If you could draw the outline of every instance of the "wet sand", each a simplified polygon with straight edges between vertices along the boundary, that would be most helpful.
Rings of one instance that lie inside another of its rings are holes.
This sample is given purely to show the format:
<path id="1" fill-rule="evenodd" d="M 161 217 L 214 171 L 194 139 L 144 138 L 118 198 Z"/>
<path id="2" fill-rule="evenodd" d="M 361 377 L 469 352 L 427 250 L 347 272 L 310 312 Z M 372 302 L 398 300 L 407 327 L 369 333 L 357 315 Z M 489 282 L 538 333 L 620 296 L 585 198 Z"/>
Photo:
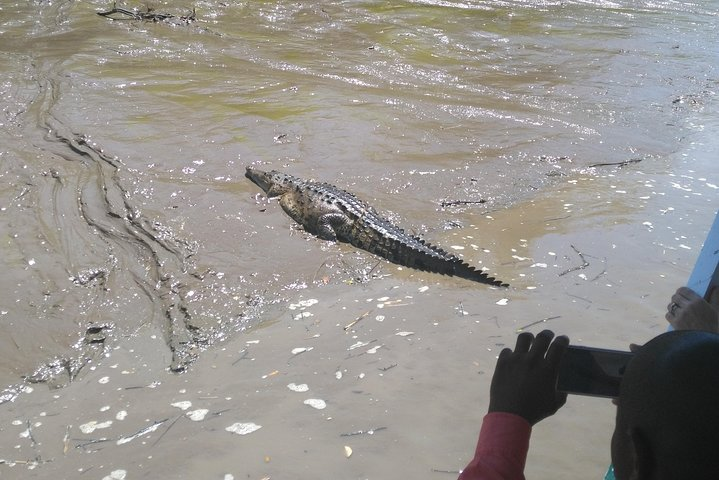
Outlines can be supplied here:
<path id="1" fill-rule="evenodd" d="M 0 387 L 0 442 L 0 478 L 384 478 L 400 476 L 453 479 L 470 458 L 487 402 L 489 379 L 499 350 L 514 343 L 518 330 L 555 329 L 579 343 L 620 349 L 664 331 L 663 311 L 671 293 L 686 280 L 717 206 L 716 42 L 714 5 L 649 2 L 422 2 L 314 4 L 290 2 L 208 2 L 198 5 L 198 22 L 178 28 L 164 24 L 112 21 L 95 14 L 109 7 L 106 2 L 26 2 L 12 12 L 0 9 L 0 67 L 9 74 L 0 86 L 0 221 L 3 274 L 0 278 Z M 505 290 L 398 268 L 348 246 L 323 242 L 294 227 L 275 202 L 267 202 L 242 174 L 248 164 L 328 181 L 357 194 L 402 226 L 512 284 Z M 528 478 L 602 478 L 614 414 L 608 401 L 574 397 L 558 415 L 536 427 L 528 467 Z M 185 15 L 195 3 L 160 2 L 158 9 Z M 242 436 L 227 430 L 244 426 L 258 429 Z M 303 403 L 312 399 L 326 402 L 322 410 Z"/>
<path id="2" fill-rule="evenodd" d="M 302 290 L 287 304 L 278 304 L 269 311 L 263 325 L 205 352 L 187 373 L 176 375 L 161 368 L 169 363 L 161 333 L 148 324 L 136 335 L 118 338 L 116 346 L 68 387 L 54 391 L 40 384 L 0 410 L 0 447 L 3 478 L 300 478 L 453 478 L 470 458 L 484 411 L 495 359 L 502 347 L 512 346 L 519 330 L 538 332 L 545 327 L 569 335 L 574 343 L 624 349 L 630 341 L 640 343 L 665 330 L 664 308 L 672 291 L 686 279 L 714 213 L 716 186 L 699 171 L 690 172 L 680 158 L 673 168 L 685 174 L 642 171 L 636 168 L 612 169 L 572 179 L 554 193 L 477 219 L 476 228 L 488 246 L 481 256 L 513 287 L 498 289 L 382 265 L 382 276 L 363 284 L 332 283 Z M 563 410 L 534 429 L 527 478 L 601 478 L 609 459 L 608 445 L 613 423 L 613 406 L 606 400 L 572 396 Z M 226 430 L 239 423 L 262 427 L 243 436 Z M 312 398 L 326 403 L 321 410 L 305 403 Z M 466 245 L 470 228 L 455 232 Z"/>

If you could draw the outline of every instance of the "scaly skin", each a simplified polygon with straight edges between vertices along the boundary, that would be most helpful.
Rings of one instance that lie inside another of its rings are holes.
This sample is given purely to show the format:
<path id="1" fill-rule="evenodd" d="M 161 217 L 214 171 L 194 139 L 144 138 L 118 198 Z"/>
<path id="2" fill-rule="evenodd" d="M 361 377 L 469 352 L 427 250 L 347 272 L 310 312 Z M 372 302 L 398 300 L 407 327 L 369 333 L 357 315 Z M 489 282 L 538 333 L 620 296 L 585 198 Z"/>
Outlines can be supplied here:
<path id="1" fill-rule="evenodd" d="M 454 276 L 486 284 L 504 287 L 508 285 L 467 264 L 457 257 L 406 232 L 379 215 L 373 207 L 348 192 L 326 183 L 308 181 L 276 171 L 266 172 L 247 166 L 246 176 L 270 197 L 280 197 L 280 205 L 290 217 L 303 226 L 305 230 L 326 240 L 346 242 L 400 265 L 430 272 Z"/>

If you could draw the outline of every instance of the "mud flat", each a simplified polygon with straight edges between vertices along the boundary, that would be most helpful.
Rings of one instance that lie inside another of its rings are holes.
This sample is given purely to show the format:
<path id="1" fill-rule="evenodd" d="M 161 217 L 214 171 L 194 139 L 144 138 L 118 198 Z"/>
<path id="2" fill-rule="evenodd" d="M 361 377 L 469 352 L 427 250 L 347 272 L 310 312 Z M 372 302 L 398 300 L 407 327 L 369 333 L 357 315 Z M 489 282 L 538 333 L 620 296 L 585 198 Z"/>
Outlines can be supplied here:
<path id="1" fill-rule="evenodd" d="M 52 390 L 38 384 L 0 408 L 0 471 L 3 478 L 197 478 L 240 479 L 387 478 L 400 475 L 421 478 L 452 479 L 471 457 L 482 416 L 487 408 L 489 383 L 498 351 L 513 344 L 518 331 L 538 331 L 546 327 L 569 335 L 573 342 L 622 349 L 630 342 L 642 342 L 665 330 L 663 312 L 670 294 L 686 279 L 715 212 L 716 183 L 680 161 L 674 166 L 683 173 L 612 169 L 576 177 L 551 194 L 506 210 L 476 216 L 474 225 L 451 231 L 446 240 L 476 262 L 480 258 L 513 287 L 502 289 L 384 266 L 384 276 L 363 284 L 331 283 L 298 291 L 294 299 L 267 312 L 263 325 L 209 350 L 183 375 L 167 372 L 170 361 L 161 333 L 148 324 L 138 334 L 118 339 L 113 349 L 66 388 Z M 600 478 L 609 460 L 609 440 L 613 426 L 613 406 L 606 400 L 571 397 L 563 410 L 535 428 L 527 472 L 531 478 Z"/>

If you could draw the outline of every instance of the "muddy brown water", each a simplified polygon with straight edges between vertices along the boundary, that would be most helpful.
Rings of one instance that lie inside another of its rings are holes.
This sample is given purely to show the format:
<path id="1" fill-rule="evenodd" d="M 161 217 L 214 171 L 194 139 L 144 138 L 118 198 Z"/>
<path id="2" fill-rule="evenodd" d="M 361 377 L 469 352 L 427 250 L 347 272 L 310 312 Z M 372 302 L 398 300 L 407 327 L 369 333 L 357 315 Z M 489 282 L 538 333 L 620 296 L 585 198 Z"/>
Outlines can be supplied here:
<path id="1" fill-rule="evenodd" d="M 377 300 L 398 288 L 408 304 L 395 322 L 419 321 L 435 341 L 429 378 L 411 368 L 411 379 L 430 384 L 443 375 L 455 385 L 467 373 L 446 373 L 470 346 L 461 326 L 436 333 L 444 317 L 482 319 L 472 338 L 485 349 L 481 370 L 489 373 L 497 345 L 511 345 L 517 328 L 548 318 L 575 338 L 620 348 L 625 340 L 661 331 L 661 312 L 672 290 L 687 277 L 717 205 L 716 126 L 717 4 L 672 2 L 154 2 L 155 10 L 185 16 L 194 6 L 197 20 L 189 25 L 106 19 L 95 14 L 113 7 L 108 2 L 7 2 L 0 7 L 0 125 L 0 223 L 2 227 L 0 291 L 0 379 L 7 422 L 41 414 L 23 403 L 41 394 L 49 406 L 56 395 L 78 398 L 100 369 L 123 361 L 129 372 L 145 371 L 146 383 L 227 382 L 235 357 L 214 378 L 207 363 L 245 341 L 245 335 L 268 335 L 284 347 L 296 337 L 282 337 L 300 299 L 317 299 L 335 325 L 353 320 L 368 309 L 336 306 Z M 268 202 L 243 174 L 249 164 L 330 182 L 360 196 L 401 226 L 484 267 L 513 286 L 508 292 L 394 267 L 351 247 L 322 242 L 294 227 L 275 202 Z M 470 450 L 477 419 L 451 427 L 463 431 L 450 457 L 432 456 L 431 468 L 420 462 L 416 473 L 460 468 Z M 13 472 L 83 467 L 81 458 L 65 464 L 16 463 Z M 424 401 L 419 387 L 410 401 L 399 382 L 395 402 L 416 414 Z M 423 452 L 440 437 L 393 439 Z M 396 471 L 387 460 L 345 478 Z M 454 394 L 459 416 L 479 389 Z M 251 467 L 260 479 L 266 467 L 282 472 L 280 460 Z M 598 426 L 567 421 L 561 424 L 568 433 Z M 539 478 L 553 478 L 547 461 L 535 467 Z M 584 451 L 589 465 L 603 465 L 607 458 Z M 432 302 L 416 295 L 425 285 L 438 294 Z M 170 404 L 138 393 L 132 402 Z M 587 311 L 595 312 L 589 323 L 568 320 Z M 418 342 L 406 355 L 422 356 L 428 349 Z M 591 266 L 575 271 L 580 251 Z M 299 317 L 308 332 L 316 327 L 312 317 Z M 323 363 L 320 357 L 301 371 L 307 375 Z M 239 382 L 232 387 L 253 391 L 263 387 Z M 218 473 L 232 471 L 228 462 L 220 462 Z M 275 371 L 267 358 L 258 371 Z M 57 425 L 57 436 L 72 423 L 75 419 Z M 19 441 L 6 430 L 10 449 Z M 408 361 L 399 354 L 387 365 Z M 200 461 L 195 476 L 210 467 Z M 320 467 L 306 467 L 306 479 Z M 131 344 L 138 351 L 122 357 Z"/>

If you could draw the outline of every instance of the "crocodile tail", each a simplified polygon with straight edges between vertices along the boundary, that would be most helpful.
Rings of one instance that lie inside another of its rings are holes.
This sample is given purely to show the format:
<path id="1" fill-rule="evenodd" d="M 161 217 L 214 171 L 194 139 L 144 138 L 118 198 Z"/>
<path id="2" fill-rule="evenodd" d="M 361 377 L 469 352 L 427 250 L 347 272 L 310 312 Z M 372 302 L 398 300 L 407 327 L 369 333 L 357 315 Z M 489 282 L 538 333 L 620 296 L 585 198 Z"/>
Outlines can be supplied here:
<path id="1" fill-rule="evenodd" d="M 508 287 L 509 285 L 466 263 L 459 258 L 425 241 L 415 237 L 417 244 L 409 245 L 398 240 L 394 240 L 391 250 L 392 255 L 382 255 L 392 262 L 424 271 L 458 277 L 485 284 L 501 287 Z"/>

